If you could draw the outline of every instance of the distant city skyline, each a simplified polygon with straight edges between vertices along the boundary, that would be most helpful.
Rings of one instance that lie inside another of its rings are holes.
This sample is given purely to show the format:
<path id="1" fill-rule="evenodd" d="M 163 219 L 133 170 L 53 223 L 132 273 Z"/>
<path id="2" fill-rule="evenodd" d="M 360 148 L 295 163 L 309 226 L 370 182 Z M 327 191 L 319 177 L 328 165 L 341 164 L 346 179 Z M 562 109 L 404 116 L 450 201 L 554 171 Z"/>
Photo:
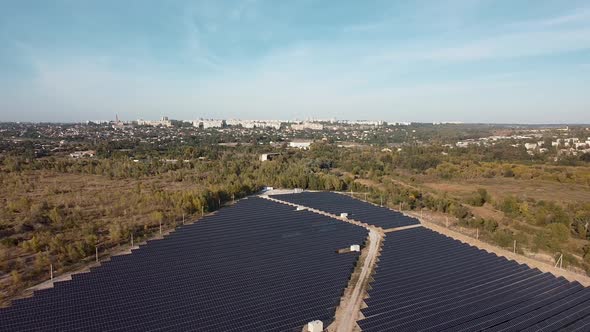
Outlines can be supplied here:
<path id="1" fill-rule="evenodd" d="M 117 113 L 122 120 L 158 119 L 162 116 L 183 120 L 198 119 L 266 119 L 270 120 L 318 118 L 356 119 L 413 122 L 518 123 L 544 124 L 561 123 L 590 123 L 590 4 L 584 0 L 495 1 L 491 0 L 391 1 L 317 1 L 307 0 L 284 2 L 257 0 L 223 1 L 107 1 L 92 2 L 58 0 L 54 1 L 14 1 L 4 4 L 0 16 L 0 121 L 67 122 L 114 119 Z"/>

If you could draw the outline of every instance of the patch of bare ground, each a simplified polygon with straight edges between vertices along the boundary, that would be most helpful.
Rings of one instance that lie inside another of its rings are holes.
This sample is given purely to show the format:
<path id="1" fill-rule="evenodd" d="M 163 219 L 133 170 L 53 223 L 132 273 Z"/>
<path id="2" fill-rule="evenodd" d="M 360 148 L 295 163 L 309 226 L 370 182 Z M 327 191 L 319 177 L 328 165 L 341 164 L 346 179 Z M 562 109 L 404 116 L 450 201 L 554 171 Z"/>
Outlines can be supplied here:
<path id="1" fill-rule="evenodd" d="M 500 211 L 493 208 L 494 207 L 486 203 L 486 205 L 479 207 L 473 206 L 469 206 L 469 208 L 473 214 L 477 217 L 479 217 L 485 219 L 492 219 L 498 221 L 504 219 L 505 215 L 504 213 Z"/>

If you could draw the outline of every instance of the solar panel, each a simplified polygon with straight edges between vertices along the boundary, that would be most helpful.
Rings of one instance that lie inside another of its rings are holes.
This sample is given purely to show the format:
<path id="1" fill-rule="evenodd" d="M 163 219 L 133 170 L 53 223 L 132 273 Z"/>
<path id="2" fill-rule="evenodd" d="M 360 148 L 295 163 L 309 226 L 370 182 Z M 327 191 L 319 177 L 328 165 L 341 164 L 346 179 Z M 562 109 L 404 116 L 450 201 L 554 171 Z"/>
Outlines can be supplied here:
<path id="1" fill-rule="evenodd" d="M 252 196 L 193 224 L 183 226 L 163 239 L 150 241 L 129 255 L 117 256 L 86 273 L 74 275 L 71 281 L 57 282 L 53 288 L 36 292 L 34 297 L 15 301 L 11 307 L 0 310 L 0 331 L 81 330 L 85 331 L 176 330 L 217 331 L 299 331 L 308 321 L 319 319 L 327 325 L 333 318 L 335 310 L 358 257 L 357 253 L 341 255 L 334 251 L 355 243 L 363 243 L 367 235 L 366 229 L 306 211 L 296 211 L 292 207 Z"/>
<path id="2" fill-rule="evenodd" d="M 563 278 L 539 271 L 473 247 L 424 228 L 416 228 L 387 234 L 366 302 L 367 306 L 362 312 L 365 318 L 357 322 L 363 331 L 520 331 L 549 331 L 564 330 L 588 331 L 590 320 L 590 290 L 575 282 L 569 282 Z"/>
<path id="3" fill-rule="evenodd" d="M 301 193 L 274 195 L 270 197 L 280 200 L 312 208 L 333 214 L 338 215 L 342 213 L 348 213 L 349 218 L 374 226 L 380 227 L 386 229 L 419 224 L 419 220 L 404 215 L 400 213 L 387 208 L 378 206 L 365 202 L 361 201 L 345 195 L 332 192 L 303 192 Z"/>

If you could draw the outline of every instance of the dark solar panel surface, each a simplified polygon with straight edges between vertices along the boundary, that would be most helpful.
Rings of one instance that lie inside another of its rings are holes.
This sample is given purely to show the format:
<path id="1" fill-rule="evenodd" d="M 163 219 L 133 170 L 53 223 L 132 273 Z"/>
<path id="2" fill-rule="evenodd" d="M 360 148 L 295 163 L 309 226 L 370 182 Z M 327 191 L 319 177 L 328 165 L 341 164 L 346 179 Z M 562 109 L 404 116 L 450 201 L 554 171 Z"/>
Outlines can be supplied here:
<path id="1" fill-rule="evenodd" d="M 349 218 L 368 224 L 386 229 L 404 226 L 419 224 L 419 220 L 404 215 L 384 207 L 381 207 L 352 198 L 345 195 L 331 192 L 302 192 L 302 193 L 275 195 L 271 197 L 288 202 L 305 206 L 333 214 L 340 215 L 340 213 L 348 213 Z"/>
<path id="2" fill-rule="evenodd" d="M 333 319 L 334 313 L 357 259 L 358 254 L 335 254 L 337 249 L 364 242 L 367 233 L 365 229 L 306 211 L 297 211 L 292 207 L 252 196 L 195 223 L 184 226 L 163 239 L 151 241 L 129 255 L 114 257 L 89 273 L 74 275 L 71 281 L 56 283 L 54 288 L 36 292 L 32 298 L 15 301 L 11 307 L 0 310 L 0 331 L 150 331 L 163 330 L 224 331 L 301 331 L 301 327 L 309 321 L 319 319 L 327 323 Z"/>
<path id="3" fill-rule="evenodd" d="M 575 282 L 571 282 L 483 251 L 424 228 L 416 228 L 387 234 L 368 298 L 365 302 L 369 306 L 361 311 L 366 318 L 358 322 L 363 331 L 557 331 L 590 331 L 590 290 Z"/>

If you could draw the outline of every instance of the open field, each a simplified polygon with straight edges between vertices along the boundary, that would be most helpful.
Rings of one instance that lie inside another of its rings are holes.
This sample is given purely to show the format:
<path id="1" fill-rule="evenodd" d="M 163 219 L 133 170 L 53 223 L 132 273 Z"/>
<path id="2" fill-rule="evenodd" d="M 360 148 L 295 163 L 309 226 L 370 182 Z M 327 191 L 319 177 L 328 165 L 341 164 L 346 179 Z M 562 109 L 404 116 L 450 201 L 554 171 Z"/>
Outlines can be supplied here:
<path id="1" fill-rule="evenodd" d="M 560 183 L 551 181 L 533 180 L 524 180 L 509 178 L 496 178 L 492 179 L 480 178 L 472 180 L 464 180 L 458 179 L 450 181 L 444 181 L 428 182 L 430 179 L 424 179 L 423 186 L 437 191 L 441 193 L 446 192 L 459 198 L 468 196 L 474 192 L 478 188 L 484 188 L 494 197 L 503 197 L 507 195 L 511 195 L 516 196 L 524 200 L 531 198 L 537 200 L 557 201 L 563 203 L 569 203 L 573 201 L 584 202 L 590 202 L 590 187 L 584 185 L 568 183 Z"/>

